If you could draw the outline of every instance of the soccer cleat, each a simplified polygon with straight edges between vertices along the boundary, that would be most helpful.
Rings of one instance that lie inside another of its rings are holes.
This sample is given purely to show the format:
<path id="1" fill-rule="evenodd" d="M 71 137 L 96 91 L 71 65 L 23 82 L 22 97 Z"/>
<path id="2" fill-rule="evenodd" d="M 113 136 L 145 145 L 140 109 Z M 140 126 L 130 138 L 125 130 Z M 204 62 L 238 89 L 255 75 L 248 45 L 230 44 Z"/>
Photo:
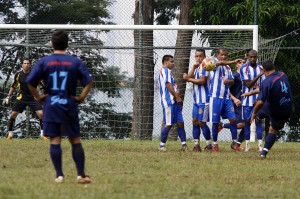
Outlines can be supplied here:
<path id="1" fill-rule="evenodd" d="M 159 147 L 159 151 L 162 152 L 166 152 L 167 151 L 166 147 Z"/>
<path id="2" fill-rule="evenodd" d="M 186 144 L 183 144 L 181 150 L 184 152 L 188 151 L 188 148 Z"/>
<path id="3" fill-rule="evenodd" d="M 260 155 L 260 159 L 262 160 L 266 159 L 266 155 Z"/>
<path id="4" fill-rule="evenodd" d="M 219 148 L 218 144 L 214 144 L 213 147 L 213 151 L 215 152 L 219 152 Z"/>
<path id="5" fill-rule="evenodd" d="M 12 136 L 7 136 L 6 140 L 7 139 L 8 140 L 12 140 Z"/>
<path id="6" fill-rule="evenodd" d="M 80 184 L 87 184 L 92 182 L 89 176 L 87 175 L 85 176 L 77 176 L 76 182 Z"/>
<path id="7" fill-rule="evenodd" d="M 233 141 L 230 146 L 232 150 L 233 149 L 234 151 L 234 148 L 236 144 L 237 143 Z"/>
<path id="8" fill-rule="evenodd" d="M 221 121 L 218 126 L 218 133 L 220 133 L 222 131 L 223 127 L 223 123 Z"/>
<path id="9" fill-rule="evenodd" d="M 200 146 L 201 145 L 198 144 L 194 145 L 193 150 L 195 152 L 201 152 L 202 151 Z"/>
<path id="10" fill-rule="evenodd" d="M 246 147 L 244 151 L 246 152 L 250 152 L 250 148 Z"/>
<path id="11" fill-rule="evenodd" d="M 204 151 L 212 151 L 213 148 L 211 144 L 209 144 L 205 146 Z"/>
<path id="12" fill-rule="evenodd" d="M 44 136 L 41 136 L 40 139 L 43 140 L 47 140 L 48 138 Z"/>
<path id="13" fill-rule="evenodd" d="M 64 177 L 62 176 L 58 176 L 55 180 L 56 183 L 63 183 L 64 181 Z"/>
<path id="14" fill-rule="evenodd" d="M 237 151 L 243 151 L 244 149 L 237 144 L 234 146 L 234 150 Z"/>

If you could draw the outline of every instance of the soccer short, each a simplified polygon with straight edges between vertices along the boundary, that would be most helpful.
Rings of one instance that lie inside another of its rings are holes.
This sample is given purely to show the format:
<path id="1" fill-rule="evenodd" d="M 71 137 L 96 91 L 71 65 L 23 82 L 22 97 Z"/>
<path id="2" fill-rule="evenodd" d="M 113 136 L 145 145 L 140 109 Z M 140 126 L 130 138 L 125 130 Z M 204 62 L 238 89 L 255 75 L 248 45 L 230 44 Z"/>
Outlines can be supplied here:
<path id="1" fill-rule="evenodd" d="M 242 123 L 243 122 L 242 115 L 242 106 L 240 105 L 241 106 L 236 106 L 234 103 L 234 110 L 236 118 L 237 123 Z"/>
<path id="2" fill-rule="evenodd" d="M 221 115 L 223 119 L 234 119 L 236 118 L 234 110 L 234 108 L 232 100 L 228 99 L 225 99 L 212 97 L 210 98 L 209 107 L 209 115 L 212 123 L 219 123 L 220 121 Z"/>
<path id="3" fill-rule="evenodd" d="M 45 136 L 48 137 L 66 136 L 71 137 L 79 137 L 80 135 L 80 127 L 79 122 L 67 123 L 61 123 L 47 122 L 43 122 L 43 131 Z"/>
<path id="4" fill-rule="evenodd" d="M 165 125 L 173 125 L 177 123 L 178 122 L 183 122 L 182 109 L 183 108 L 176 103 L 175 103 L 170 106 L 166 108 L 163 109 L 163 117 Z"/>
<path id="5" fill-rule="evenodd" d="M 42 106 L 35 100 L 34 99 L 32 100 L 27 100 L 29 101 L 21 100 L 16 100 L 12 108 L 12 111 L 16 111 L 17 112 L 22 113 L 26 107 L 27 106 L 28 106 L 34 111 L 42 110 Z"/>
<path id="6" fill-rule="evenodd" d="M 253 106 L 242 106 L 242 119 L 245 120 L 250 120 L 253 112 Z"/>
<path id="7" fill-rule="evenodd" d="M 281 118 L 270 117 L 269 115 L 269 113 L 270 115 L 269 110 L 266 110 L 262 109 L 258 112 L 257 117 L 258 119 L 269 118 L 270 118 L 270 126 L 271 124 L 272 128 L 278 131 L 282 129 L 283 128 L 285 124 L 288 120 L 290 116 L 290 112 L 286 113 L 281 113 L 283 114 L 279 117 Z"/>
<path id="8" fill-rule="evenodd" d="M 193 118 L 197 118 L 199 120 L 197 121 L 208 122 L 209 120 L 209 107 L 208 103 L 204 104 L 200 103 L 202 104 L 195 104 L 193 105 L 192 116 Z"/>

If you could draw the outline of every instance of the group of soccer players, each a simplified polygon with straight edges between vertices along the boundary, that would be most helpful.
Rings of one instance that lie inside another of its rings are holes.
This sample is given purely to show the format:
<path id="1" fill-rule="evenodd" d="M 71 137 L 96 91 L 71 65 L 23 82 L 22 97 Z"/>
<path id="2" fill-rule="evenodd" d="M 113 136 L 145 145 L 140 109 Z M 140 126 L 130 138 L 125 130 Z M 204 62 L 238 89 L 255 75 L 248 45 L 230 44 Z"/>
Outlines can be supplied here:
<path id="1" fill-rule="evenodd" d="M 250 149 L 250 124 L 255 121 L 258 143 L 258 149 L 263 159 L 276 140 L 276 136 L 287 121 L 291 114 L 292 104 L 290 88 L 287 76 L 282 72 L 277 72 L 273 63 L 269 60 L 265 60 L 262 65 L 257 62 L 258 54 L 256 50 L 250 50 L 247 54 L 247 62 L 243 59 L 237 59 L 233 61 L 227 61 L 228 53 L 226 49 L 219 49 L 215 58 L 216 68 L 212 71 L 205 71 L 201 63 L 206 56 L 204 49 L 196 49 L 195 54 L 195 58 L 196 62 L 188 73 L 183 75 L 183 79 L 193 83 L 193 98 L 194 96 L 192 119 L 193 117 L 193 128 L 192 132 L 194 140 L 194 144 L 193 151 L 202 151 L 199 140 L 201 128 L 206 142 L 205 150 L 211 150 L 219 153 L 218 136 L 219 131 L 224 127 L 229 128 L 232 136 L 231 148 L 236 151 L 244 151 L 248 152 Z M 173 124 L 181 123 L 178 133 L 182 143 L 182 150 L 187 151 L 185 130 L 183 126 L 182 107 L 182 101 L 176 84 L 170 70 L 174 67 L 174 58 L 170 55 L 164 55 L 162 61 L 163 67 L 160 69 L 158 81 L 160 92 L 160 97 L 163 110 L 163 118 L 166 126 L 161 131 L 160 151 L 166 151 L 166 144 L 168 133 Z M 269 132 L 266 137 L 264 148 L 263 145 L 263 131 L 261 119 L 269 117 L 271 121 Z M 237 67 L 237 72 L 233 74 L 229 65 L 235 63 Z M 228 124 L 222 124 L 219 119 L 221 118 L 230 120 Z M 241 142 L 245 139 L 246 144 L 245 149 L 241 147 Z M 238 140 L 237 138 L 237 128 L 242 129 Z M 212 125 L 211 131 L 206 123 L 210 121 Z"/>

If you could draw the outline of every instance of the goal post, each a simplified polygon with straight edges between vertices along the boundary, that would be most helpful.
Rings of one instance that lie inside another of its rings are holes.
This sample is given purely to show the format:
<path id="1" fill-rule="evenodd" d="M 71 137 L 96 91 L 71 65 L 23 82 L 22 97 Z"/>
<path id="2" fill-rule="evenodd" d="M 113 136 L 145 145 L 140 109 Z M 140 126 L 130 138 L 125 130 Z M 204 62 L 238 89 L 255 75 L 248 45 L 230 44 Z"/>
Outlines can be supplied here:
<path id="1" fill-rule="evenodd" d="M 162 118 L 162 112 L 157 85 L 157 74 L 161 63 L 161 59 L 164 54 L 178 55 L 176 62 L 183 62 L 187 67 L 183 70 L 188 70 L 194 62 L 194 53 L 196 48 L 204 48 L 208 54 L 213 55 L 213 51 L 222 47 L 229 49 L 229 53 L 234 58 L 239 55 L 243 55 L 245 49 L 252 49 L 259 50 L 258 25 L 252 25 L 75 25 L 69 24 L 65 25 L 59 24 L 0 24 L 0 57 L 2 61 L 0 85 L 7 90 L 2 90 L 3 97 L 7 91 L 8 84 L 3 85 L 7 77 L 12 78 L 13 73 L 20 69 L 20 61 L 25 55 L 26 50 L 29 49 L 29 57 L 33 60 L 33 64 L 40 58 L 52 52 L 50 40 L 52 31 L 56 29 L 62 29 L 68 32 L 70 39 L 68 53 L 78 56 L 85 61 L 95 79 L 94 88 L 87 100 L 80 108 L 80 121 L 83 136 L 87 138 L 126 139 L 158 139 L 160 135 L 160 130 Z M 187 136 L 191 138 L 191 112 L 193 101 L 191 84 L 183 84 L 181 90 L 185 90 L 183 112 Z M 185 32 L 181 35 L 181 45 L 176 41 L 179 31 Z M 229 132 L 221 136 L 221 140 L 230 140 Z M 10 107 L 1 107 L 5 113 L 10 111 Z M 2 122 L 5 123 L 6 117 L 2 117 Z M 182 75 L 174 78 L 182 79 Z"/>

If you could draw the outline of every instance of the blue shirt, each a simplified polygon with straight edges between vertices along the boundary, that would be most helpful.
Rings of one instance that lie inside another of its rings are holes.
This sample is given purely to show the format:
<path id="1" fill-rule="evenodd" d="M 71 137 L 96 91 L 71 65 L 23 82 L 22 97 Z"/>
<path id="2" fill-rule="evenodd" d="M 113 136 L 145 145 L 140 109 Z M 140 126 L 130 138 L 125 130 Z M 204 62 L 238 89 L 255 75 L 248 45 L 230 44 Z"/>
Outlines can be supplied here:
<path id="1" fill-rule="evenodd" d="M 43 122 L 67 123 L 79 121 L 78 115 L 79 111 L 77 102 L 70 96 L 76 96 L 76 91 L 79 79 L 82 86 L 84 87 L 93 80 L 84 62 L 77 58 L 70 55 L 64 54 L 53 54 L 48 56 L 44 57 L 37 62 L 33 68 L 26 81 L 33 86 L 36 87 L 36 86 L 40 80 L 44 80 L 45 86 L 45 94 L 48 94 L 44 102 L 43 117 Z"/>
<path id="2" fill-rule="evenodd" d="M 290 86 L 288 80 L 287 76 L 282 72 L 275 72 L 266 77 L 266 79 L 261 83 L 260 88 L 260 95 L 259 93 L 258 99 L 264 102 L 264 110 L 268 110 L 269 114 L 270 117 L 279 118 L 281 118 L 290 115 L 290 114 L 292 110 L 292 102 Z"/>
<path id="3" fill-rule="evenodd" d="M 242 82 L 240 76 L 240 74 L 236 72 L 233 74 L 234 84 L 235 85 L 231 85 L 229 89 L 232 96 L 233 95 L 235 98 L 240 99 L 241 99 L 242 89 Z"/>
<path id="4" fill-rule="evenodd" d="M 204 104 L 209 102 L 209 72 L 204 70 L 201 65 L 195 69 L 194 73 L 194 77 L 195 79 L 199 79 L 203 76 L 207 77 L 207 82 L 204 84 L 203 85 L 193 84 L 193 91 L 194 104 Z"/>
<path id="5" fill-rule="evenodd" d="M 174 98 L 175 97 L 171 94 L 166 85 L 169 81 L 173 87 L 175 92 L 177 91 L 177 86 L 169 68 L 165 67 L 161 67 L 159 71 L 159 75 L 158 82 L 160 93 L 161 104 L 163 108 L 166 108 L 170 106 L 175 103 Z"/>

